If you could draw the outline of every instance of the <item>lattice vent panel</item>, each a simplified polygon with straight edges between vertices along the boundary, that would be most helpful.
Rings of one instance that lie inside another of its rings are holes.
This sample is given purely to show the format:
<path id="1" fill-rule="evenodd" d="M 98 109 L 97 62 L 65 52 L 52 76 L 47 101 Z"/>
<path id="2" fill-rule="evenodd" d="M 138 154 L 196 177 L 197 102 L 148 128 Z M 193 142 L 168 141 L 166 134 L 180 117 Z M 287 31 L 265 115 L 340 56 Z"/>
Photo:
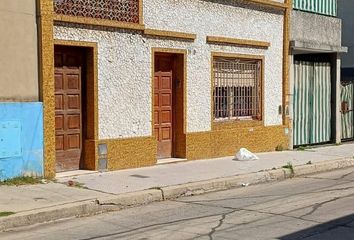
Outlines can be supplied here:
<path id="1" fill-rule="evenodd" d="M 139 23 L 139 0 L 54 0 L 54 7 L 55 13 L 63 15 L 101 19 L 111 20 L 124 22 L 135 23 Z"/>

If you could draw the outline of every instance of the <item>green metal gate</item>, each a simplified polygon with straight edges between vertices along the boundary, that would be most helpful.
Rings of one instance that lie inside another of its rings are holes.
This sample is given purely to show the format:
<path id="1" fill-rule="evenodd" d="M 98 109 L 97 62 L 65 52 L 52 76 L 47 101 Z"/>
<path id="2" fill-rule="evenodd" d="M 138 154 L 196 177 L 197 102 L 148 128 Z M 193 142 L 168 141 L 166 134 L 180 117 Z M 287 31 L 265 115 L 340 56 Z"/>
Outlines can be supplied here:
<path id="1" fill-rule="evenodd" d="M 342 138 L 343 140 L 354 139 L 354 105 L 354 79 L 350 81 L 345 81 L 341 83 L 341 103 L 342 107 L 341 112 L 341 118 Z"/>
<path id="2" fill-rule="evenodd" d="M 306 11 L 320 14 L 332 16 L 336 16 L 337 14 L 337 0 L 293 0 L 293 7 L 294 9 Z"/>
<path id="3" fill-rule="evenodd" d="M 331 139 L 331 67 L 330 63 L 326 62 L 295 61 L 294 95 L 294 131 L 293 138 L 295 146 L 304 145 L 315 144 L 329 142 Z"/>

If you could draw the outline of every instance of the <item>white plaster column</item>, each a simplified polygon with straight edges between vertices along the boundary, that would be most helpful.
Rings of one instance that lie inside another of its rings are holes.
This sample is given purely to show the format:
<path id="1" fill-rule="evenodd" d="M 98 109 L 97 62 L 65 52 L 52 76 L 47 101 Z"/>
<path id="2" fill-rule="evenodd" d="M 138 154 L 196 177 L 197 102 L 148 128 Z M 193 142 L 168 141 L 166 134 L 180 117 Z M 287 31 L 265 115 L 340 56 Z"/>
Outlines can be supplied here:
<path id="1" fill-rule="evenodd" d="M 335 108 L 336 116 L 334 116 L 336 120 L 335 125 L 335 143 L 337 144 L 341 143 L 341 96 L 341 60 L 340 55 L 338 52 L 336 55 L 336 77 L 335 81 L 336 87 L 336 104 Z"/>
<path id="2" fill-rule="evenodd" d="M 293 145 L 293 128 L 294 110 L 294 103 L 293 99 L 294 89 L 294 55 L 290 54 L 292 55 L 289 55 L 289 67 L 290 65 L 289 72 L 289 120 L 291 124 L 290 128 L 289 129 L 289 149 L 292 150 L 294 146 Z"/>

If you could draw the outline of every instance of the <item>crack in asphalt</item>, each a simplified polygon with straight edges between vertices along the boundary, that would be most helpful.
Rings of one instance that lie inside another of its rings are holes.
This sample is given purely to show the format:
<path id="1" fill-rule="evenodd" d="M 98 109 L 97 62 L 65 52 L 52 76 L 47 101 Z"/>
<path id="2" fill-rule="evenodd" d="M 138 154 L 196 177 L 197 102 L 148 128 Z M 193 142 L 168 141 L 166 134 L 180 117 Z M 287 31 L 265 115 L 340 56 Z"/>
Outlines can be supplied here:
<path id="1" fill-rule="evenodd" d="M 315 204 L 312 211 L 299 217 L 297 217 L 286 215 L 286 213 L 293 212 L 291 211 L 287 212 L 284 214 L 280 214 L 268 212 L 264 212 L 259 210 L 255 210 L 244 208 L 237 208 L 227 207 L 216 205 L 212 205 L 213 207 L 217 207 L 229 209 L 232 209 L 233 211 L 226 214 L 222 214 L 219 223 L 216 227 L 212 228 L 211 232 L 208 235 L 210 240 L 213 240 L 212 236 L 216 231 L 216 229 L 220 227 L 223 223 L 227 215 L 231 214 L 238 211 L 247 211 L 276 216 L 280 216 L 299 220 L 311 222 L 317 224 L 323 224 L 322 222 L 306 219 L 303 218 L 312 214 L 324 205 L 347 197 L 354 196 L 354 194 L 350 194 L 350 195 L 342 197 L 338 197 L 321 203 Z M 354 218 L 344 223 L 332 225 L 332 226 L 325 227 L 321 230 L 316 231 L 294 239 L 302 239 L 310 237 L 321 234 L 339 227 L 354 228 L 353 226 L 349 226 L 348 224 L 354 222 Z M 265 217 L 263 218 L 259 218 L 255 220 L 246 222 L 239 224 L 235 224 L 231 227 L 224 229 L 225 230 L 239 226 L 247 225 L 258 222 L 269 218 Z M 187 202 L 185 203 L 200 205 L 205 206 L 209 206 L 211 205 L 195 202 Z M 258 228 L 263 225 L 257 225 Z M 224 201 L 221 198 L 220 201 Z M 268 223 L 264 225 L 269 225 Z"/>
<path id="2" fill-rule="evenodd" d="M 317 203 L 312 206 L 312 210 L 307 213 L 300 216 L 300 218 L 302 218 L 312 215 L 314 213 L 320 208 L 329 203 L 334 202 L 340 199 L 343 199 L 339 197 L 337 197 L 320 203 Z"/>
<path id="3" fill-rule="evenodd" d="M 243 211 L 252 212 L 269 215 L 276 216 L 278 216 L 290 218 L 305 221 L 312 222 L 317 224 L 322 222 L 320 222 L 316 221 L 307 219 L 303 219 L 298 217 L 296 217 L 289 215 L 285 215 L 287 214 L 269 212 L 258 210 L 246 208 L 236 208 L 218 205 L 210 205 L 197 202 L 191 202 L 175 201 L 178 202 L 192 204 L 198 205 L 206 207 L 214 207 L 227 209 L 231 210 L 235 212 L 239 211 L 239 212 Z M 245 225 L 259 221 L 267 219 L 270 216 L 266 216 L 268 217 L 262 218 L 256 219 L 256 220 L 243 223 L 239 224 L 234 224 L 234 226 L 240 226 Z M 220 199 L 220 201 L 223 201 L 223 199 Z M 254 205 L 252 205 L 247 206 L 250 207 Z M 290 212 L 286 212 L 284 213 L 288 213 Z M 306 208 L 309 206 L 305 207 Z"/>
<path id="4" fill-rule="evenodd" d="M 335 179 L 335 180 L 339 180 L 343 179 L 348 176 L 349 176 L 354 173 L 354 171 L 352 171 L 346 174 L 344 174 L 340 177 Z"/>
<path id="5" fill-rule="evenodd" d="M 304 195 L 309 195 L 315 193 L 319 193 L 332 192 L 349 190 L 354 189 L 354 187 L 346 187 L 344 188 L 327 189 L 325 190 L 323 189 L 319 191 L 314 191 L 301 193 L 293 194 L 288 195 L 272 199 L 268 201 L 264 202 L 262 202 L 262 204 L 269 203 L 273 201 L 277 201 L 281 200 L 288 199 L 291 197 L 299 196 Z M 244 199 L 242 198 L 222 198 L 224 199 L 204 200 L 194 201 L 190 201 L 174 200 L 175 202 L 199 204 L 205 206 L 213 206 L 227 208 L 227 207 L 222 206 L 218 205 L 214 205 L 202 204 L 203 203 L 224 201 L 238 199 Z M 314 205 L 309 205 L 303 207 L 297 208 L 290 211 L 284 212 L 285 213 L 289 213 L 305 209 Z M 256 204 L 250 204 L 236 209 L 245 210 L 253 210 L 248 208 L 251 207 L 259 203 L 254 203 Z M 344 196 L 340 197 L 336 197 L 339 198 L 334 200 L 337 200 L 353 196 L 353 194 L 351 194 Z M 273 207 L 267 207 L 269 208 L 264 208 L 260 210 L 265 210 Z M 253 197 L 246 197 L 248 199 Z M 278 195 L 273 195 L 276 196 L 280 196 Z M 331 201 L 333 200 L 328 200 Z M 234 209 L 236 208 L 231 208 Z"/>
<path id="6" fill-rule="evenodd" d="M 239 210 L 235 210 L 227 213 L 222 214 L 220 220 L 219 218 L 219 222 L 217 226 L 213 227 L 209 233 L 206 235 L 208 236 L 210 240 L 213 240 L 213 236 L 219 227 L 220 228 L 222 226 L 225 220 L 228 215 L 234 213 Z"/>
<path id="7" fill-rule="evenodd" d="M 131 233 L 135 231 L 144 229 L 156 227 L 160 227 L 166 225 L 188 221 L 201 219 L 211 217 L 216 217 L 221 215 L 223 214 L 218 213 L 217 214 L 213 214 L 202 216 L 197 217 L 185 218 L 167 222 L 152 224 L 131 229 L 124 231 L 117 232 L 108 234 L 101 235 L 93 237 L 87 238 L 82 238 L 79 240 L 91 240 L 103 238 L 112 237 L 124 234 Z M 228 212 L 231 213 L 232 211 Z"/>
<path id="8" fill-rule="evenodd" d="M 354 195 L 354 194 L 350 194 L 345 196 L 340 197 L 336 197 L 332 199 L 319 203 L 317 203 L 312 206 L 312 210 L 309 212 L 299 217 L 303 218 L 311 215 L 317 211 L 318 209 L 329 203 L 336 202 L 334 201 L 341 200 L 346 198 L 353 197 Z"/>
<path id="9" fill-rule="evenodd" d="M 338 197 L 313 205 L 303 207 L 295 209 L 285 212 L 281 214 L 270 212 L 265 212 L 265 211 L 249 209 L 248 207 L 254 206 L 255 204 L 248 205 L 242 208 L 237 208 L 227 207 L 219 205 L 215 205 L 203 203 L 200 202 L 208 202 L 212 201 L 216 202 L 228 200 L 232 200 L 232 198 L 226 198 L 214 200 L 202 201 L 175 201 L 184 203 L 193 204 L 209 207 L 213 206 L 214 207 L 218 207 L 223 208 L 230 209 L 234 211 L 249 211 L 256 212 L 262 214 L 266 214 L 275 216 L 279 216 L 296 219 L 298 220 L 312 222 L 317 224 L 321 224 L 321 222 L 316 221 L 304 218 L 311 215 L 315 212 L 320 208 L 329 203 L 346 198 L 354 196 L 354 194 L 349 194 L 349 195 Z M 312 206 L 312 210 L 309 212 L 299 217 L 290 216 L 289 213 L 305 209 Z M 314 193 L 340 191 L 354 189 L 354 187 L 345 187 L 347 188 L 327 189 L 329 190 L 314 191 Z M 263 218 L 260 218 L 253 221 L 249 221 L 241 224 L 235 224 L 234 226 L 246 225 L 260 221 L 265 220 L 267 217 Z M 292 194 L 291 196 L 303 195 L 303 193 L 299 194 Z M 279 200 L 280 199 L 273 199 L 269 201 Z M 289 195 L 285 197 L 289 199 Z M 246 198 L 252 198 L 251 196 Z M 308 192 L 304 194 L 309 194 Z"/>

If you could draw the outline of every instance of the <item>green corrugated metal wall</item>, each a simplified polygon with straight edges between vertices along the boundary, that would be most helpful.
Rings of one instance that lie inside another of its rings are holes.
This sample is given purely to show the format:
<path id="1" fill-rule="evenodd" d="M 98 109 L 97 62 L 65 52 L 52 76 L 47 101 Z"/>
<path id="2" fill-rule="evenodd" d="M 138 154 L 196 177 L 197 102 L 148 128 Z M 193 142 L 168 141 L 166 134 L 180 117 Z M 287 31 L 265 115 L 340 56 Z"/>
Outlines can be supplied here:
<path id="1" fill-rule="evenodd" d="M 294 9 L 295 9 L 312 12 L 331 16 L 336 16 L 337 14 L 337 0 L 293 0 L 293 5 Z"/>
<path id="2" fill-rule="evenodd" d="M 313 114 L 312 112 L 313 120 L 313 124 L 311 138 L 310 143 L 317 143 L 326 142 L 330 141 L 331 137 L 331 68 L 330 63 L 318 63 L 314 62 L 314 70 L 313 105 Z"/>
<path id="3" fill-rule="evenodd" d="M 354 124 L 354 112 L 352 111 L 348 111 L 350 112 L 342 113 L 341 117 L 342 127 L 342 139 L 350 139 L 354 138 L 354 128 L 353 130 Z M 341 85 L 341 101 L 343 102 L 347 102 L 348 104 L 349 109 L 352 110 L 353 108 L 353 104 L 354 98 L 353 100 L 354 94 L 354 82 L 348 82 L 350 83 L 345 83 Z"/>
<path id="4" fill-rule="evenodd" d="M 331 140 L 331 68 L 330 63 L 325 63 L 301 61 L 295 61 L 294 104 L 294 132 L 293 137 L 295 146 L 328 142 Z"/>
<path id="5" fill-rule="evenodd" d="M 309 62 L 295 62 L 295 66 L 294 99 L 294 124 L 293 131 L 294 141 L 294 145 L 300 145 L 309 144 L 310 140 L 309 130 L 310 124 L 309 118 L 310 116 L 309 112 L 310 104 L 309 98 L 310 96 L 310 89 L 311 85 L 309 84 L 313 78 L 313 64 Z"/>

